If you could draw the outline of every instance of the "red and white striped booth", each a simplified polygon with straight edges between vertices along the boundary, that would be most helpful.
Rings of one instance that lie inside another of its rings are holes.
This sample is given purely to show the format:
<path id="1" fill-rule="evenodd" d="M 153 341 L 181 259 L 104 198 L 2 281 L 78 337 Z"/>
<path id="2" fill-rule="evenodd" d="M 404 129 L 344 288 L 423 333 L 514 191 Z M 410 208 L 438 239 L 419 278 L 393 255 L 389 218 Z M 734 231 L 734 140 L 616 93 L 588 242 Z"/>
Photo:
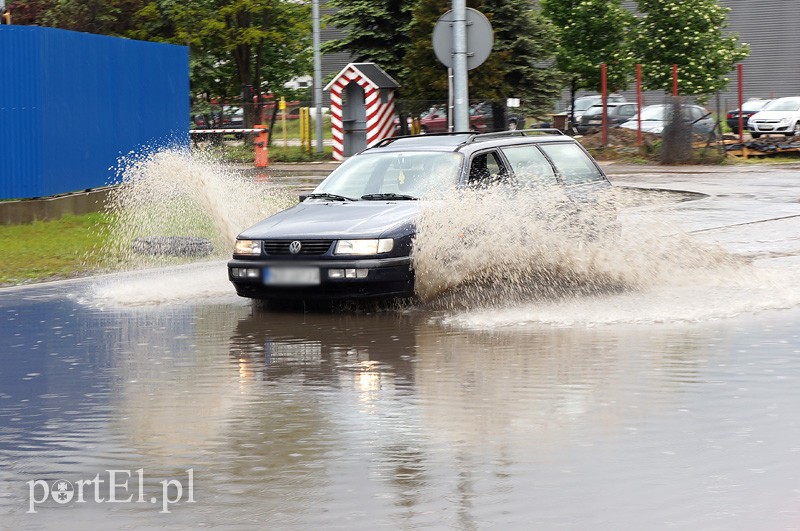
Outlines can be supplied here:
<path id="1" fill-rule="evenodd" d="M 337 160 L 341 160 L 377 143 L 381 140 L 392 135 L 395 127 L 394 91 L 398 86 L 397 82 L 374 63 L 350 63 L 324 89 L 330 91 L 333 146 L 333 157 Z"/>

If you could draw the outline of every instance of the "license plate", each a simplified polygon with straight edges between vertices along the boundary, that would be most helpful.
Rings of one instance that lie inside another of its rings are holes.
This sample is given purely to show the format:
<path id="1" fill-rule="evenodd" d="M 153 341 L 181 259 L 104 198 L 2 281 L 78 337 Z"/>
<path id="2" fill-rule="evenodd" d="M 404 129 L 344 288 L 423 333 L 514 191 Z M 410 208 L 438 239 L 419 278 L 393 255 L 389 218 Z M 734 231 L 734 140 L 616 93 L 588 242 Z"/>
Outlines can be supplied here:
<path id="1" fill-rule="evenodd" d="M 270 285 L 281 285 L 285 286 L 294 285 L 316 285 L 320 284 L 320 271 L 318 267 L 266 267 L 264 270 L 263 279 L 264 283 Z"/>

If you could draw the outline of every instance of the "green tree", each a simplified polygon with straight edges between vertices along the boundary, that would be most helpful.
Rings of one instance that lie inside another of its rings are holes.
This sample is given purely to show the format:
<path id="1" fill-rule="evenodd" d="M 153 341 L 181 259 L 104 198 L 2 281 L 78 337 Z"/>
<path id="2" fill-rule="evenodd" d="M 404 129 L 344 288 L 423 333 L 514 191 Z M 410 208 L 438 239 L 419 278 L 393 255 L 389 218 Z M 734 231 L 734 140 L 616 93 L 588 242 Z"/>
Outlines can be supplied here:
<path id="1" fill-rule="evenodd" d="M 643 14 L 634 44 L 634 50 L 638 61 L 642 63 L 643 81 L 645 90 L 672 90 L 672 64 L 679 65 L 679 93 L 687 95 L 707 95 L 725 87 L 730 80 L 723 76 L 732 70 L 736 64 L 749 54 L 749 45 L 738 43 L 738 35 L 726 35 L 728 8 L 722 7 L 717 0 L 638 0 L 639 11 Z"/>
<path id="2" fill-rule="evenodd" d="M 636 20 L 631 12 L 621 7 L 620 0 L 542 0 L 542 13 L 559 28 L 559 40 L 556 62 L 559 69 L 566 77 L 570 90 L 570 99 L 573 104 L 577 90 L 585 89 L 597 92 L 601 91 L 601 64 L 607 64 L 607 87 L 612 90 L 622 90 L 626 88 L 633 68 L 633 60 L 627 37 L 635 30 Z"/>
<path id="3" fill-rule="evenodd" d="M 493 52 L 499 55 L 502 60 L 500 67 L 504 84 L 502 97 L 517 97 L 521 99 L 523 111 L 534 116 L 541 116 L 552 110 L 553 103 L 559 95 L 561 87 L 561 77 L 553 64 L 557 45 L 557 29 L 527 0 L 484 0 L 482 8 L 491 16 L 495 37 Z"/>
<path id="4" fill-rule="evenodd" d="M 327 42 L 323 46 L 323 52 L 349 52 L 357 62 L 374 62 L 397 80 L 402 77 L 402 64 L 409 42 L 407 33 L 412 17 L 413 2 L 390 0 L 330 0 L 327 5 L 337 10 L 325 22 L 345 30 L 345 35 L 340 39 Z"/>
<path id="5" fill-rule="evenodd" d="M 559 79 L 552 63 L 556 34 L 552 25 L 536 11 L 528 0 L 485 0 L 481 2 L 470 2 L 470 6 L 484 13 L 493 25 L 494 41 L 492 52 L 486 62 L 468 73 L 470 99 L 502 101 L 507 97 L 521 98 L 523 112 L 536 115 L 549 111 L 560 89 Z M 415 8 L 413 20 L 408 32 L 411 43 L 404 59 L 406 74 L 403 79 L 402 95 L 411 99 L 445 101 L 448 93 L 448 83 L 445 67 L 437 60 L 433 51 L 431 39 L 433 28 L 438 18 L 450 8 L 450 3 L 445 0 L 419 0 Z"/>
<path id="6" fill-rule="evenodd" d="M 260 114 L 251 104 L 253 95 L 264 93 L 282 94 L 284 84 L 294 77 L 307 73 L 311 63 L 311 21 L 310 10 L 307 4 L 290 0 L 194 0 L 188 3 L 175 0 L 152 0 L 137 13 L 138 29 L 128 33 L 129 37 L 170 42 L 190 45 L 191 55 L 190 63 L 193 95 L 206 99 L 215 98 L 224 99 L 243 98 L 246 124 L 252 125 Z"/>

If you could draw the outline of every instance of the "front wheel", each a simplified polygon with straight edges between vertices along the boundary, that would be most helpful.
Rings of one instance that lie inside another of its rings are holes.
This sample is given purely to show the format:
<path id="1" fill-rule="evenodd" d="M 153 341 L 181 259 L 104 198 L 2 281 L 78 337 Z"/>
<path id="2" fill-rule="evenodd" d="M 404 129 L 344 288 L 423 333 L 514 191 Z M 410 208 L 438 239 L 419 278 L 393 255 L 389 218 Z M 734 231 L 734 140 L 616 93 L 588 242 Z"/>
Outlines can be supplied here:
<path id="1" fill-rule="evenodd" d="M 758 133 L 751 132 L 750 135 L 753 139 L 756 139 L 760 137 L 761 135 L 762 134 Z"/>
<path id="2" fill-rule="evenodd" d="M 508 124 L 508 129 L 509 131 L 513 131 L 517 129 L 517 121 L 515 120 L 510 120 Z"/>
<path id="3" fill-rule="evenodd" d="M 793 129 L 792 131 L 785 134 L 785 136 L 790 137 L 794 136 L 796 137 L 800 136 L 800 120 L 798 120 L 794 125 Z"/>

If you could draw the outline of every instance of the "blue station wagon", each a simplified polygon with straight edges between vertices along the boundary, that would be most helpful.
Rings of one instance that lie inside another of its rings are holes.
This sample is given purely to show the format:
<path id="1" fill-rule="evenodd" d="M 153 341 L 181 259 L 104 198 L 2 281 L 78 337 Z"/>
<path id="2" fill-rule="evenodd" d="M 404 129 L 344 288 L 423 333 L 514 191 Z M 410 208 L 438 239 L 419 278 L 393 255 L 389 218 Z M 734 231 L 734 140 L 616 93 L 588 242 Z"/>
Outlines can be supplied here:
<path id="1" fill-rule="evenodd" d="M 232 259 L 228 263 L 229 278 L 240 296 L 268 300 L 352 299 L 410 297 L 414 295 L 415 274 L 411 255 L 421 201 L 436 199 L 438 193 L 455 193 L 458 189 L 497 186 L 517 187 L 550 185 L 566 187 L 581 196 L 587 191 L 611 187 L 607 177 L 591 156 L 576 141 L 556 130 L 520 130 L 495 133 L 450 133 L 388 138 L 345 161 L 298 204 L 267 218 L 242 232 L 237 239 Z"/>

